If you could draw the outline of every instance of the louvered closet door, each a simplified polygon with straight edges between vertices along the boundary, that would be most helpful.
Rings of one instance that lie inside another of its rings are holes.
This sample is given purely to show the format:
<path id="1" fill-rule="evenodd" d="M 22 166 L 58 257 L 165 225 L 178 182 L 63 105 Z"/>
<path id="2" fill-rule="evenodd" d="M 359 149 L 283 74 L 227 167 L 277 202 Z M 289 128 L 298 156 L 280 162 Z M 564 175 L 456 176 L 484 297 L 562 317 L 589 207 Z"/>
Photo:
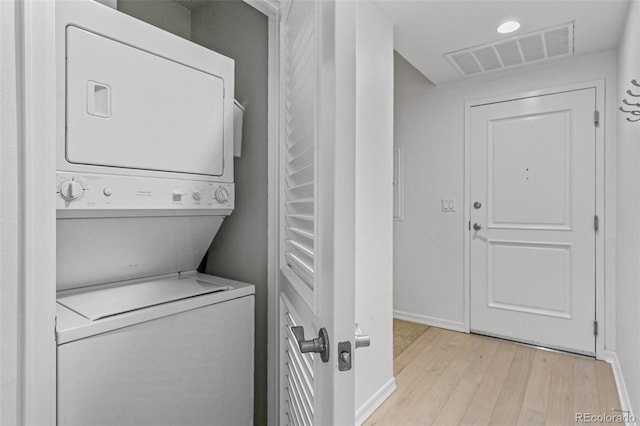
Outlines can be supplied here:
<path id="1" fill-rule="evenodd" d="M 282 403 L 281 410 L 283 417 L 280 423 L 290 425 L 314 425 L 314 383 L 315 369 L 314 356 L 308 353 L 304 354 L 299 351 L 295 337 L 290 328 L 301 324 L 294 318 L 300 318 L 292 307 L 287 298 L 283 296 L 280 307 L 282 331 L 284 343 L 282 365 L 284 370 L 281 383 Z"/>
<path id="2" fill-rule="evenodd" d="M 295 425 L 352 424 L 354 420 L 353 396 L 353 371 L 337 372 L 337 341 L 353 340 L 354 296 L 353 249 L 354 226 L 343 219 L 353 217 L 354 200 L 341 204 L 339 213 L 335 203 L 345 188 L 355 188 L 353 171 L 335 161 L 343 150 L 353 149 L 354 137 L 340 145 L 341 134 L 336 131 L 335 120 L 343 107 L 339 102 L 336 89 L 340 68 L 336 62 L 335 38 L 339 31 L 352 32 L 355 21 L 348 18 L 353 8 L 330 1 L 293 0 L 281 3 L 280 48 L 280 83 L 281 87 L 280 112 L 279 198 L 279 273 L 278 277 L 280 318 L 279 349 L 280 366 L 279 397 L 280 406 L 278 423 Z M 301 353 L 295 336 L 291 330 L 292 326 L 303 326 L 306 340 L 316 338 L 323 326 L 329 333 L 330 359 L 325 364 L 318 354 Z M 340 282 L 348 282 L 339 298 L 336 290 Z M 347 267 L 341 271 L 336 267 L 346 261 Z M 338 15 L 345 18 L 343 24 L 337 25 Z M 342 242 L 336 245 L 338 231 Z"/>
<path id="3" fill-rule="evenodd" d="M 285 31 L 284 67 L 285 77 L 284 127 L 285 151 L 283 168 L 284 182 L 284 222 L 285 226 L 284 251 L 286 264 L 301 282 L 299 284 L 301 292 L 310 303 L 314 286 L 315 224 L 315 171 L 317 80 L 315 37 L 315 6 L 313 2 L 301 1 L 292 3 Z"/>

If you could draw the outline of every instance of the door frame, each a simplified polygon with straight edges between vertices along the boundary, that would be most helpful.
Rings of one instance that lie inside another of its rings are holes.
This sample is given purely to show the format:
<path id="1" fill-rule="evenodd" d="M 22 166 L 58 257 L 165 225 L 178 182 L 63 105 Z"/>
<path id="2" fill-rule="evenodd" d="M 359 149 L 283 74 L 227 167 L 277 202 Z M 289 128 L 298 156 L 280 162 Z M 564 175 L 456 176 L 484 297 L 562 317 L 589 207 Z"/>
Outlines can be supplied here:
<path id="1" fill-rule="evenodd" d="M 604 274 L 607 269 L 611 270 L 615 269 L 615 257 L 613 252 L 605 257 L 605 243 L 608 233 L 614 231 L 615 212 L 609 207 L 609 215 L 605 215 L 605 196 L 610 191 L 615 194 L 615 181 L 607 180 L 605 174 L 605 152 L 607 148 L 605 144 L 606 110 L 605 79 L 585 82 L 482 99 L 465 102 L 464 119 L 464 220 L 462 225 L 464 229 L 464 248 L 463 252 L 464 276 L 463 284 L 464 302 L 464 331 L 469 333 L 471 322 L 470 302 L 471 294 L 470 254 L 471 248 L 471 234 L 468 230 L 471 213 L 471 169 L 470 146 L 471 140 L 470 115 L 472 107 L 533 97 L 593 88 L 596 92 L 596 107 L 599 112 L 599 124 L 596 128 L 596 208 L 594 213 L 598 215 L 600 224 L 599 229 L 595 234 L 596 240 L 596 248 L 595 319 L 598 323 L 598 334 L 595 338 L 596 358 L 600 359 L 605 356 L 605 350 L 610 350 L 612 336 L 607 337 L 607 332 L 615 322 L 615 289 L 610 288 L 614 283 L 611 274 Z"/>
<path id="2" fill-rule="evenodd" d="M 55 260 L 55 194 L 52 190 L 55 180 L 55 143 L 50 142 L 55 139 L 55 74 L 41 71 L 55 69 L 55 41 L 54 37 L 55 13 L 54 2 L 40 2 L 36 0 L 14 0 L 16 11 L 16 40 L 18 128 L 18 141 L 22 148 L 18 156 L 18 192 L 16 202 L 23 216 L 20 225 L 19 248 L 19 298 L 17 302 L 18 332 L 22 337 L 19 348 L 17 403 L 19 408 L 18 419 L 21 424 L 56 424 L 56 361 L 55 320 L 56 311 L 55 290 L 56 265 Z"/>

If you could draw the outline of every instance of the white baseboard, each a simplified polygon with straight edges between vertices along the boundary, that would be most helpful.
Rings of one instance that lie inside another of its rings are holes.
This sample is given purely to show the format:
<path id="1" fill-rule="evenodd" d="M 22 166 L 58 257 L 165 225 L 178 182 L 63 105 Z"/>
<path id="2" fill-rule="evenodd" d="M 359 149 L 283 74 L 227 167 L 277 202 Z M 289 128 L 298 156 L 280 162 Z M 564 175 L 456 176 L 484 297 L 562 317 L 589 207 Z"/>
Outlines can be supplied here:
<path id="1" fill-rule="evenodd" d="M 427 325 L 435 327 L 442 328 L 462 332 L 466 332 L 464 325 L 464 322 L 460 322 L 437 318 L 433 317 L 394 310 L 393 315 L 394 318 L 413 322 Z"/>
<path id="2" fill-rule="evenodd" d="M 616 352 L 610 351 L 604 351 L 600 354 L 600 359 L 601 359 L 607 362 L 611 365 L 620 401 L 621 409 L 629 413 L 629 418 L 634 419 L 634 414 L 631 405 L 628 393 L 617 354 Z M 627 426 L 636 426 L 636 421 L 626 423 Z"/>
<path id="3" fill-rule="evenodd" d="M 359 426 L 363 424 L 382 404 L 396 389 L 395 379 L 393 376 L 359 408 L 356 411 L 355 415 L 356 425 Z"/>

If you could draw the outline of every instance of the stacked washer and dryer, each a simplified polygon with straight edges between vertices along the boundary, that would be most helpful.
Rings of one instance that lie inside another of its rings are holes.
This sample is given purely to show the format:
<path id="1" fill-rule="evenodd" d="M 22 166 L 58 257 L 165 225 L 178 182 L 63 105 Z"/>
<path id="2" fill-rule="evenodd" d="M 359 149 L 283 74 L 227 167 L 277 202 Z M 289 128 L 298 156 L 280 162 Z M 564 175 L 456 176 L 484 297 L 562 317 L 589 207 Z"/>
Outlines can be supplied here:
<path id="1" fill-rule="evenodd" d="M 248 284 L 198 273 L 196 270 L 225 217 L 234 209 L 233 153 L 234 61 L 93 1 L 57 1 L 56 6 L 57 122 L 56 148 L 57 234 L 57 400 L 58 425 L 158 425 L 251 424 L 253 420 L 253 373 L 254 287 Z"/>

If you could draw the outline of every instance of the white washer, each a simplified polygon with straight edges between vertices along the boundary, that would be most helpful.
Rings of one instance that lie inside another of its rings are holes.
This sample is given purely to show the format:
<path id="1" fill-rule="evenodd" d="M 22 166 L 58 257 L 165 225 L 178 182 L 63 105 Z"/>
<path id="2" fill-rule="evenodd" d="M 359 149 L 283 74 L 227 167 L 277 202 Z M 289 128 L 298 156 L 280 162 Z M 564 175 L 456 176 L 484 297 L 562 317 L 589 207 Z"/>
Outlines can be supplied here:
<path id="1" fill-rule="evenodd" d="M 59 295 L 57 332 L 58 350 L 58 425 L 97 425 L 139 426 L 176 425 L 249 425 L 253 423 L 253 331 L 254 307 L 253 286 L 216 277 L 200 275 L 183 278 L 167 278 L 82 291 L 72 290 Z"/>
<path id="2" fill-rule="evenodd" d="M 56 1 L 57 132 L 56 136 L 57 250 L 57 377 L 58 425 L 250 425 L 253 420 L 254 286 L 195 272 L 223 221 L 234 209 L 233 154 L 234 61 L 93 1 L 72 2 Z"/>

